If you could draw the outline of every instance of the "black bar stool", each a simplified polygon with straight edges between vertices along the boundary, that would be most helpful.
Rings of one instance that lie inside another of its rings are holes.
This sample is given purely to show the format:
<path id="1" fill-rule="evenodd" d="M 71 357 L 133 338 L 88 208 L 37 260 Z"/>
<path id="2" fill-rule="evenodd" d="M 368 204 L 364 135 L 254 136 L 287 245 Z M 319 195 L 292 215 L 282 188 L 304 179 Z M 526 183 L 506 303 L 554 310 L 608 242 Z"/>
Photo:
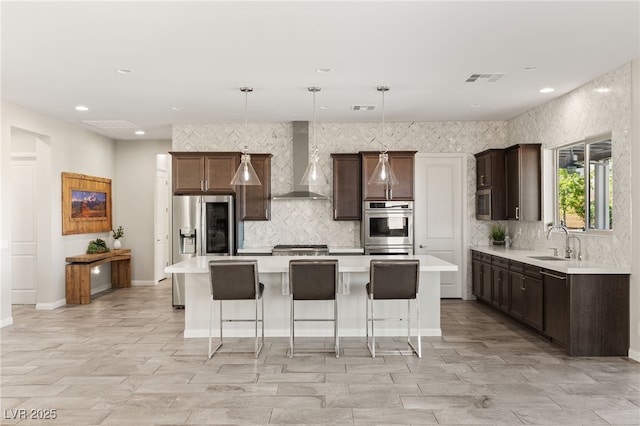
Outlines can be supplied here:
<path id="1" fill-rule="evenodd" d="M 367 297 L 366 316 L 366 332 L 367 346 L 374 359 L 376 355 L 375 328 L 375 321 L 400 321 L 407 320 L 407 343 L 412 351 L 378 351 L 379 354 L 388 355 L 400 354 L 405 355 L 416 353 L 419 358 L 421 357 L 420 311 L 419 306 L 419 275 L 420 271 L 419 260 L 400 259 L 394 260 L 373 259 L 370 263 L 370 281 L 366 286 Z M 392 300 L 407 299 L 407 318 L 374 318 L 374 300 Z M 417 350 L 411 341 L 411 300 L 415 300 L 417 315 Z M 369 323 L 371 323 L 371 343 L 369 339 Z M 368 315 L 371 310 L 371 316 Z"/>
<path id="2" fill-rule="evenodd" d="M 305 321 L 334 321 L 334 329 L 335 347 L 333 351 L 307 350 L 301 350 L 305 352 L 335 352 L 335 357 L 339 358 L 338 311 L 338 260 L 303 260 L 289 260 L 289 286 L 291 302 L 290 325 L 290 345 L 289 358 L 293 357 L 294 353 L 295 329 L 295 322 Z M 321 300 L 334 300 L 333 318 L 313 318 L 295 319 L 295 301 L 318 301 Z"/>
<path id="3" fill-rule="evenodd" d="M 208 359 L 212 357 L 223 344 L 223 322 L 255 322 L 255 342 L 254 347 L 255 357 L 257 359 L 264 343 L 264 303 L 263 299 L 264 285 L 258 279 L 257 260 L 211 260 L 208 265 L 210 274 L 211 290 L 209 334 L 209 348 Z M 222 304 L 223 300 L 255 300 L 255 318 L 249 319 L 223 319 L 222 310 Z M 215 300 L 219 301 L 220 333 L 220 342 L 212 352 L 212 328 L 213 306 Z M 258 323 L 261 323 L 261 339 L 258 338 Z M 258 314 L 258 300 L 260 300 L 260 318 Z"/>

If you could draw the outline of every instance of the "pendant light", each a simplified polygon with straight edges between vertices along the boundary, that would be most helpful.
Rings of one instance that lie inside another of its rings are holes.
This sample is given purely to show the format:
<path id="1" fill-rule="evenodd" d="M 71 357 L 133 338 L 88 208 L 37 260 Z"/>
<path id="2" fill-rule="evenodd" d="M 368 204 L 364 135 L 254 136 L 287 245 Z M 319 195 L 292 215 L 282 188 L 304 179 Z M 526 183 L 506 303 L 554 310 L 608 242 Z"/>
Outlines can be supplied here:
<path id="1" fill-rule="evenodd" d="M 241 162 L 233 178 L 230 183 L 232 185 L 262 185 L 251 163 L 247 144 L 249 136 L 247 118 L 247 97 L 248 93 L 252 92 L 254 88 L 246 87 L 241 87 L 240 91 L 244 92 L 245 96 L 245 146 L 241 156 Z"/>
<path id="2" fill-rule="evenodd" d="M 316 123 L 316 93 L 322 89 L 318 87 L 308 87 L 308 91 L 313 92 L 313 125 L 312 129 L 313 135 L 313 143 L 311 149 L 310 159 L 309 164 L 305 171 L 300 184 L 303 185 L 322 185 L 327 184 L 327 179 L 319 164 L 319 159 L 318 148 L 316 144 L 316 131 L 315 127 Z"/>
<path id="3" fill-rule="evenodd" d="M 388 160 L 387 148 L 384 141 L 385 133 L 385 109 L 384 96 L 385 92 L 389 90 L 389 87 L 385 86 L 378 86 L 377 89 L 382 95 L 382 133 L 381 140 L 383 148 L 379 155 L 379 160 L 373 172 L 372 176 L 368 179 L 368 184 L 382 184 L 391 185 L 396 184 L 399 182 L 392 169 Z"/>

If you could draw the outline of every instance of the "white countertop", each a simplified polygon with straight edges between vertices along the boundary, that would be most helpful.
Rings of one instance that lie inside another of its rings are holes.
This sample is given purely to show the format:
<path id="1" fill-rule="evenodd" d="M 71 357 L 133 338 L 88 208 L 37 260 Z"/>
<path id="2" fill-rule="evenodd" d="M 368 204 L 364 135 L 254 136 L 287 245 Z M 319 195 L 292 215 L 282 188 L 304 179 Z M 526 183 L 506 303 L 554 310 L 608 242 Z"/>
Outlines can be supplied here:
<path id="1" fill-rule="evenodd" d="M 428 255 L 398 256 L 370 256 L 366 255 L 360 256 L 350 256 L 324 256 L 320 257 L 312 256 L 307 257 L 311 259 L 337 259 L 339 262 L 339 273 L 350 273 L 369 272 L 370 259 L 416 259 L 420 260 L 420 272 L 458 271 L 458 266 L 435 257 Z M 221 256 L 197 256 L 166 267 L 164 272 L 171 273 L 208 273 L 208 260 L 221 259 Z M 254 256 L 258 263 L 258 269 L 260 273 L 284 273 L 288 272 L 289 264 L 289 260 L 307 258 L 304 256 Z M 252 259 L 252 256 L 226 256 L 225 259 L 236 259 L 243 260 Z"/>
<path id="2" fill-rule="evenodd" d="M 479 246 L 470 246 L 471 250 L 473 250 L 533 265 L 547 269 L 568 274 L 631 274 L 630 268 L 604 264 L 591 261 L 579 261 L 557 257 L 561 260 L 541 260 L 532 258 L 529 256 L 548 256 L 552 253 L 542 251 L 512 248 Z"/>

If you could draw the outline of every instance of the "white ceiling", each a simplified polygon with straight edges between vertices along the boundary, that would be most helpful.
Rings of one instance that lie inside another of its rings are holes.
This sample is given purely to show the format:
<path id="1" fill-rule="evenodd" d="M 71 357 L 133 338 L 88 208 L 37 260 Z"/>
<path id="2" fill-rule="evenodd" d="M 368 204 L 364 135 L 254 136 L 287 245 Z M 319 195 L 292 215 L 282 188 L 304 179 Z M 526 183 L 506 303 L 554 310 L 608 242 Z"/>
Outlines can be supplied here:
<path id="1" fill-rule="evenodd" d="M 318 98 L 317 122 L 369 122 L 381 120 L 381 94 L 375 90 L 379 84 L 391 87 L 385 96 L 385 121 L 506 120 L 577 87 L 640 56 L 640 0 L 630 1 L 517 1 L 307 2 L 215 2 L 153 1 L 131 2 L 2 2 L 2 99 L 118 139 L 146 139 L 171 138 L 171 123 L 244 122 L 244 94 L 238 90 L 242 85 L 255 88 L 248 98 L 248 122 L 276 122 L 313 119 L 313 98 L 307 86 L 321 86 Z M 103 130 L 81 123 L 90 120 L 123 120 L 146 132 L 146 136 L 134 136 L 133 128 Z M 504 73 L 498 82 L 464 83 L 472 73 Z M 377 106 L 375 111 L 351 111 L 353 104 Z M 80 103 L 91 108 L 86 113 L 73 110 Z M 543 86 L 556 88 L 552 94 L 538 93 Z M 116 73 L 118 69 L 134 70 L 128 75 Z M 324 67 L 333 69 L 328 74 L 315 71 Z"/>

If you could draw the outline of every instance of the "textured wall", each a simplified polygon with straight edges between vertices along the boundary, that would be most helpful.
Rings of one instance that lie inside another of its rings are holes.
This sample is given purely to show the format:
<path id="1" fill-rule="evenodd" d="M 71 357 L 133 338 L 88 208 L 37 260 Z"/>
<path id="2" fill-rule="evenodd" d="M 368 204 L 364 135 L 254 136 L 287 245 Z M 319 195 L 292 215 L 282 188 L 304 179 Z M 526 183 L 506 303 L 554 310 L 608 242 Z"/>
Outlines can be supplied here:
<path id="1" fill-rule="evenodd" d="M 475 221 L 475 159 L 472 154 L 491 147 L 506 147 L 506 122 L 400 122 L 385 124 L 385 143 L 390 150 L 416 150 L 423 153 L 468 153 L 468 198 L 469 240 L 471 244 L 487 244 L 487 223 Z M 279 244 L 324 243 L 346 246 L 360 245 L 360 222 L 332 221 L 332 201 L 274 200 L 272 204 L 272 220 L 265 222 L 245 222 L 245 247 Z M 332 167 L 330 154 L 381 149 L 380 123 L 316 123 L 316 142 L 319 148 L 323 170 L 329 179 L 329 185 L 314 190 L 332 197 Z M 292 190 L 292 146 L 291 123 L 249 124 L 248 148 L 252 152 L 272 152 L 272 195 L 281 194 Z M 173 125 L 173 151 L 205 151 L 242 150 L 245 144 L 245 132 L 243 124 L 203 124 L 199 125 Z"/>
<path id="2" fill-rule="evenodd" d="M 608 132 L 612 132 L 613 182 L 614 187 L 613 232 L 602 235 L 581 234 L 583 257 L 587 260 L 593 260 L 623 266 L 631 266 L 631 144 L 630 140 L 631 112 L 631 65 L 628 64 L 598 78 L 559 98 L 527 112 L 509 121 L 508 128 L 510 143 L 543 143 L 543 150 L 578 141 L 590 136 Z M 509 222 L 511 231 L 521 227 L 522 235 L 515 240 L 518 246 L 546 250 L 547 247 L 564 247 L 564 237 L 560 234 L 552 234 L 552 242 L 545 239 L 546 227 L 542 222 L 523 223 Z M 612 89 L 605 93 L 595 90 L 604 87 Z"/>

